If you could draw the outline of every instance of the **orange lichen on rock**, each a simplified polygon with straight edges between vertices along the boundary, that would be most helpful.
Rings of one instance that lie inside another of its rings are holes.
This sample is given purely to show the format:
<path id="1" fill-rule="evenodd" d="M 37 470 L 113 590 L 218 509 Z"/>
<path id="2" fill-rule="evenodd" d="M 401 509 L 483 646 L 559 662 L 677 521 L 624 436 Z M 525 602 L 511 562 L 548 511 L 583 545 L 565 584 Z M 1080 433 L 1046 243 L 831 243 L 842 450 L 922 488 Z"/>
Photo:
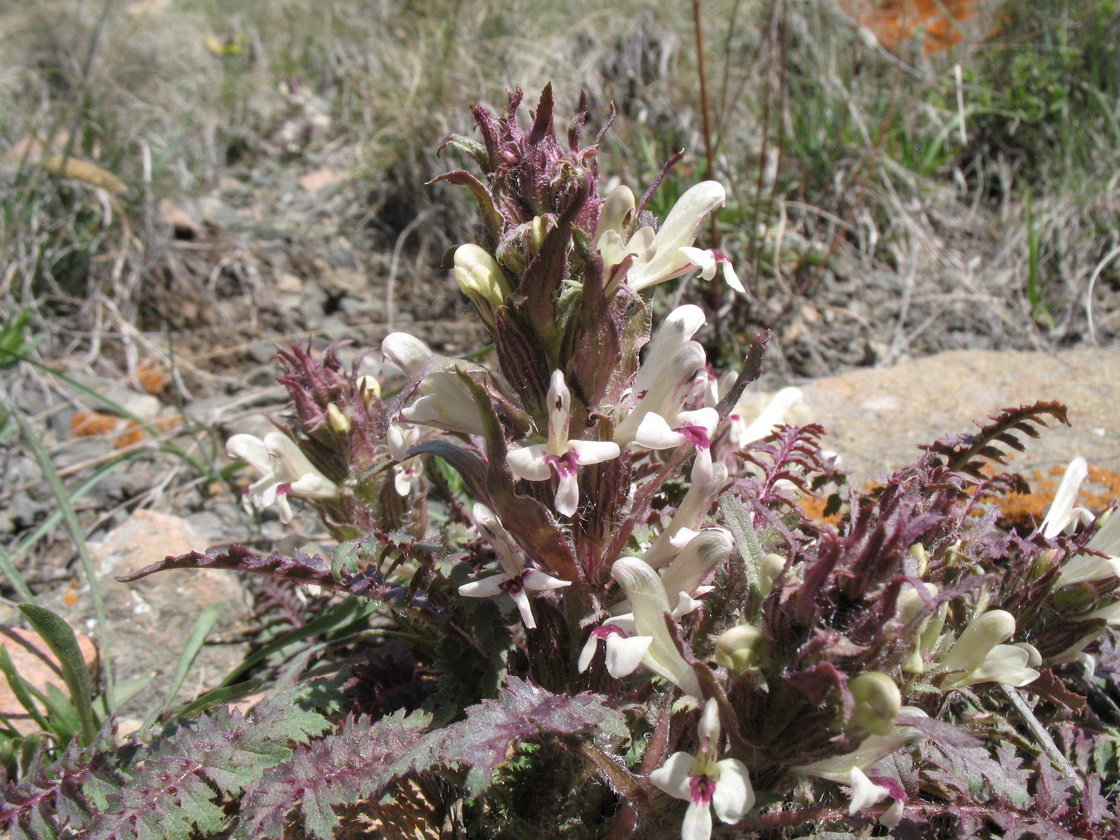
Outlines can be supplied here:
<path id="1" fill-rule="evenodd" d="M 930 54 L 942 51 L 962 42 L 966 31 L 965 24 L 973 21 L 977 17 L 979 3 L 975 0 L 836 0 L 840 9 L 856 26 L 871 32 L 884 48 L 891 51 L 897 51 L 912 39 L 918 38 L 925 53 Z"/>
<path id="2" fill-rule="evenodd" d="M 122 432 L 114 438 L 114 449 L 122 449 L 137 444 L 143 439 L 144 429 L 134 421 L 129 421 Z M 158 432 L 169 432 L 181 424 L 183 418 L 176 416 L 159 416 L 152 421 L 151 426 Z"/>
<path id="3" fill-rule="evenodd" d="M 76 411 L 71 418 L 70 427 L 71 435 L 77 437 L 91 437 L 112 434 L 122 427 L 124 420 L 118 416 L 96 411 Z"/>
<path id="4" fill-rule="evenodd" d="M 158 396 L 166 390 L 169 384 L 169 379 L 163 365 L 153 359 L 144 359 L 139 362 L 136 368 L 135 374 L 137 382 L 146 393 Z"/>
<path id="5" fill-rule="evenodd" d="M 1065 472 L 1065 466 L 1056 465 L 1047 471 L 1034 470 L 1026 477 L 1031 488 L 1030 492 L 1007 494 L 990 499 L 1000 510 L 1000 521 L 1006 527 L 1021 530 L 1034 530 L 1043 519 Z M 1076 504 L 1096 513 L 1104 511 L 1120 497 L 1120 473 L 1113 471 L 1089 466 L 1087 480 L 1082 486 Z"/>

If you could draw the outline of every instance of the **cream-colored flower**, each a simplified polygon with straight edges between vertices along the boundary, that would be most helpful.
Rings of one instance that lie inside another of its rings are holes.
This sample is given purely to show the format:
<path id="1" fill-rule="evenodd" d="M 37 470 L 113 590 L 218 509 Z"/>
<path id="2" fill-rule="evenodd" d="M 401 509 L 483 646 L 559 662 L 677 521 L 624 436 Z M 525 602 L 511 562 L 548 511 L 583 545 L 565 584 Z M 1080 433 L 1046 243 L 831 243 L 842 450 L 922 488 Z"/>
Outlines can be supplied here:
<path id="1" fill-rule="evenodd" d="M 227 441 L 227 453 L 232 458 L 246 461 L 261 473 L 262 477 L 247 489 L 247 500 L 256 507 L 262 509 L 275 503 L 279 510 L 281 521 L 287 523 L 293 518 L 288 496 L 311 498 L 334 498 L 338 492 L 338 486 L 318 470 L 291 439 L 278 430 L 267 432 L 263 439 L 247 434 L 236 434 Z"/>
<path id="2" fill-rule="evenodd" d="M 512 539 L 494 512 L 484 505 L 476 503 L 471 511 L 478 531 L 489 541 L 497 556 L 502 569 L 500 573 L 459 587 L 458 592 L 465 597 L 493 597 L 503 594 L 509 595 L 516 605 L 526 628 L 532 629 L 536 626 L 528 594 L 534 591 L 548 591 L 569 586 L 572 582 L 555 578 L 538 569 L 527 567 L 524 561 L 516 552 Z"/>
<path id="3" fill-rule="evenodd" d="M 1015 635 L 1016 621 L 1011 614 L 1003 610 L 990 610 L 973 619 L 940 662 L 940 669 L 949 675 L 940 683 L 943 689 L 954 689 L 986 682 L 996 682 L 1018 688 L 1037 679 L 1041 674 L 1030 665 L 1042 662 L 1034 647 L 1024 643 L 1010 645 L 1001 643 Z"/>
<path id="4" fill-rule="evenodd" d="M 721 733 L 717 702 L 713 699 L 708 699 L 698 727 L 700 744 L 696 753 L 677 752 L 648 777 L 653 784 L 673 797 L 687 801 L 688 805 L 682 827 L 682 840 L 709 840 L 712 829 L 712 810 L 723 823 L 732 824 L 739 822 L 755 803 L 755 796 L 747 767 L 735 758 L 718 759 Z"/>
<path id="5" fill-rule="evenodd" d="M 563 515 L 572 516 L 577 512 L 579 499 L 578 478 L 578 467 L 610 460 L 620 455 L 620 447 L 614 441 L 590 441 L 569 439 L 570 412 L 570 394 L 561 371 L 557 370 L 553 374 L 548 395 L 549 406 L 548 439 L 546 444 L 534 444 L 512 449 L 507 453 L 507 463 L 512 473 L 519 478 L 531 481 L 546 481 L 555 472 L 559 480 L 555 498 L 556 510 Z"/>
<path id="6" fill-rule="evenodd" d="M 680 197 L 658 231 L 648 226 L 640 228 L 627 239 L 622 238 L 634 211 L 633 195 L 626 187 L 620 187 L 609 195 L 604 205 L 606 211 L 596 231 L 596 243 L 603 260 L 608 292 L 624 282 L 635 291 L 678 277 L 699 268 L 704 279 L 712 279 L 719 264 L 723 266 L 725 282 L 739 293 L 746 292 L 726 257 L 715 251 L 695 248 L 694 243 L 705 218 L 726 202 L 726 190 L 716 181 L 705 181 L 693 186 Z"/>

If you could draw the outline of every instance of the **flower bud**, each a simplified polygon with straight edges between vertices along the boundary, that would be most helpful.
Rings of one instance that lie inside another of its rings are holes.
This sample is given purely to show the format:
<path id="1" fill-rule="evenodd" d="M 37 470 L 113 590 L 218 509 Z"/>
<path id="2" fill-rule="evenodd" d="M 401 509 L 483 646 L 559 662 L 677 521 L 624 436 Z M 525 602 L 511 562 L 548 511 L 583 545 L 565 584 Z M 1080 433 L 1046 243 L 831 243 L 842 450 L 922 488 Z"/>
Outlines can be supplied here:
<path id="1" fill-rule="evenodd" d="M 715 659 L 717 664 L 735 673 L 740 673 L 760 662 L 766 654 L 767 644 L 763 631 L 753 625 L 743 624 L 731 628 L 723 633 L 716 642 Z"/>
<path id="2" fill-rule="evenodd" d="M 332 402 L 327 405 L 327 409 L 328 423 L 332 431 L 338 434 L 344 434 L 348 432 L 351 426 L 350 419 L 340 410 L 336 404 Z"/>
<path id="3" fill-rule="evenodd" d="M 380 399 L 381 395 L 381 388 L 380 383 L 375 376 L 368 375 L 364 375 L 357 378 L 356 384 L 363 401 L 367 408 L 371 405 L 374 399 Z"/>
<path id="4" fill-rule="evenodd" d="M 500 266 L 486 250 L 475 244 L 465 244 L 455 250 L 452 275 L 462 291 L 476 304 L 486 321 L 492 321 L 494 309 L 503 304 L 510 293 L 510 289 Z"/>
<path id="5" fill-rule="evenodd" d="M 885 736 L 890 733 L 902 704 L 901 691 L 889 676 L 880 672 L 870 671 L 859 675 L 849 681 L 848 686 L 856 702 L 850 720 L 850 725 L 860 727 L 875 735 Z"/>
<path id="6" fill-rule="evenodd" d="M 928 614 L 918 625 L 913 637 L 913 649 L 902 665 L 902 669 L 909 673 L 922 673 L 925 668 L 924 659 L 926 632 L 931 625 L 937 625 L 931 640 L 935 642 L 944 620 L 945 605 L 941 605 L 938 609 Z M 897 619 L 901 626 L 900 630 L 910 625 L 926 606 L 926 601 L 915 587 L 907 585 L 900 592 L 897 604 Z M 928 597 L 936 596 L 938 589 L 934 584 L 922 584 Z"/>
<path id="7" fill-rule="evenodd" d="M 979 668 L 993 648 L 1005 641 L 1015 634 L 1016 626 L 1015 617 L 1003 610 L 989 610 L 976 618 L 966 627 L 942 661 L 943 667 L 947 670 L 960 670 L 971 672 Z"/>
<path id="8" fill-rule="evenodd" d="M 924 576 L 928 570 L 928 553 L 922 543 L 915 543 L 908 551 L 909 556 L 917 563 L 916 574 L 919 578 Z"/>
<path id="9" fill-rule="evenodd" d="M 784 569 L 786 564 L 786 559 L 780 555 L 772 553 L 765 556 L 759 565 L 759 583 L 761 596 L 764 598 L 771 592 L 774 582 Z"/>

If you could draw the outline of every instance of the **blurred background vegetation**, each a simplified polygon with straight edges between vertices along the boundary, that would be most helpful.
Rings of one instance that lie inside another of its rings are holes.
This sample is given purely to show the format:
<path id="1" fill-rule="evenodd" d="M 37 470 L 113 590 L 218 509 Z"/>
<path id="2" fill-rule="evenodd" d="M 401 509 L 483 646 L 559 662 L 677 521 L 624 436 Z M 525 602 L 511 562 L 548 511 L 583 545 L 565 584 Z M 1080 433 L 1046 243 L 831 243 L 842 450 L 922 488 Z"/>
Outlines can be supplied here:
<path id="1" fill-rule="evenodd" d="M 708 305 L 717 343 L 730 359 L 762 327 L 776 330 L 770 357 L 788 379 L 957 347 L 1037 348 L 1113 341 L 1120 330 L 1120 274 L 1117 267 L 1120 155 L 1120 18 L 1114 0 L 704 0 L 579 0 L 543 4 L 534 0 L 135 0 L 29 0 L 0 8 L 0 304 L 9 325 L 22 316 L 44 359 L 120 375 L 152 355 L 168 362 L 167 335 L 179 339 L 182 365 L 213 370 L 217 347 L 234 348 L 318 328 L 375 343 L 398 318 L 454 322 L 466 309 L 438 266 L 447 247 L 471 239 L 474 220 L 464 194 L 426 181 L 459 163 L 436 156 L 443 137 L 470 129 L 469 102 L 503 109 L 506 89 L 521 86 L 528 101 L 550 80 L 566 117 L 586 91 L 591 134 L 619 111 L 600 155 L 603 174 L 643 189 L 674 150 L 686 151 L 653 207 L 663 213 L 685 187 L 709 173 L 727 184 L 732 198 L 708 236 L 734 260 L 752 295 L 733 301 L 720 290 L 684 289 Z M 376 301 L 376 307 L 344 306 L 345 324 L 319 324 L 277 301 L 292 278 L 326 286 L 328 314 L 348 295 Z"/>

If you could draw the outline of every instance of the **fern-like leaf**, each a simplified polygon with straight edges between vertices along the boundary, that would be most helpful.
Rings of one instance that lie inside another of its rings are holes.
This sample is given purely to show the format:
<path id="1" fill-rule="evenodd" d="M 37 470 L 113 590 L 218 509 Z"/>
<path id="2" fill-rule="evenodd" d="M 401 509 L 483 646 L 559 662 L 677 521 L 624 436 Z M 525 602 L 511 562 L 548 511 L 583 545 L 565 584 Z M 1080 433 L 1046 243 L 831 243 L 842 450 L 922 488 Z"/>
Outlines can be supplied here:
<path id="1" fill-rule="evenodd" d="M 219 831 L 226 817 L 217 802 L 219 795 L 237 795 L 243 787 L 292 754 L 292 742 L 304 742 L 325 728 L 328 721 L 317 712 L 305 708 L 289 693 L 280 693 L 261 702 L 248 716 L 222 707 L 208 715 L 182 724 L 149 744 L 133 741 L 117 746 L 110 730 L 105 732 L 89 747 L 81 749 L 72 744 L 54 765 L 37 768 L 19 785 L 5 785 L 0 813 L 0 827 L 7 826 L 13 840 L 42 840 L 79 835 L 90 840 L 175 840 Z"/>
<path id="2" fill-rule="evenodd" d="M 435 768 L 467 768 L 466 787 L 471 796 L 484 792 L 494 773 L 509 760 L 519 742 L 550 736 L 583 737 L 626 736 L 624 717 L 601 696 L 587 693 L 574 696 L 556 695 L 513 677 L 496 698 L 467 708 L 464 720 L 423 733 L 431 717 L 420 713 L 391 715 L 374 722 L 366 717 L 348 718 L 338 731 L 302 749 L 246 788 L 235 838 L 281 838 L 286 815 L 299 808 L 305 830 L 318 840 L 329 840 L 338 821 L 334 808 L 381 795 L 394 780 Z"/>
<path id="3" fill-rule="evenodd" d="M 524 680 L 511 678 L 496 700 L 486 700 L 466 710 L 466 719 L 434 732 L 418 747 L 416 756 L 402 765 L 401 769 L 419 770 L 444 764 L 469 767 L 466 783 L 470 794 L 476 795 L 486 789 L 494 772 L 506 762 L 519 742 L 548 735 L 576 736 L 605 734 L 621 738 L 628 733 L 622 714 L 608 704 L 604 696 L 587 693 L 572 696 L 552 694 Z"/>
<path id="4" fill-rule="evenodd" d="M 999 414 L 988 417 L 992 422 L 981 426 L 977 433 L 948 435 L 921 447 L 940 459 L 951 470 L 981 478 L 983 465 L 991 462 L 1007 464 L 1008 450 L 1023 451 L 1024 446 L 1019 437 L 1039 438 L 1038 427 L 1048 427 L 1047 416 L 1068 426 L 1067 409 L 1063 404 L 1053 401 L 1039 401 L 1032 405 L 1003 409 Z"/>
<path id="5" fill-rule="evenodd" d="M 261 556 L 240 545 L 232 545 L 227 552 L 212 547 L 204 552 L 194 551 L 184 555 L 172 556 L 117 579 L 123 582 L 132 582 L 155 573 L 171 569 L 225 569 L 268 576 L 278 580 L 300 583 L 314 584 L 327 589 L 389 602 L 416 601 L 406 586 L 386 582 L 377 570 L 353 571 L 346 569 L 332 570 L 331 564 L 319 555 L 300 552 L 288 557 L 276 551 L 266 556 Z"/>
<path id="6" fill-rule="evenodd" d="M 399 755 L 408 754 L 421 739 L 431 716 L 418 712 L 407 716 L 397 713 L 373 722 L 366 716 L 348 717 L 337 731 L 296 750 L 295 754 L 246 787 L 235 838 L 282 837 L 289 812 L 299 807 L 306 832 L 315 837 L 329 840 L 338 821 L 332 807 L 376 796 L 395 778 L 394 765 Z"/>

